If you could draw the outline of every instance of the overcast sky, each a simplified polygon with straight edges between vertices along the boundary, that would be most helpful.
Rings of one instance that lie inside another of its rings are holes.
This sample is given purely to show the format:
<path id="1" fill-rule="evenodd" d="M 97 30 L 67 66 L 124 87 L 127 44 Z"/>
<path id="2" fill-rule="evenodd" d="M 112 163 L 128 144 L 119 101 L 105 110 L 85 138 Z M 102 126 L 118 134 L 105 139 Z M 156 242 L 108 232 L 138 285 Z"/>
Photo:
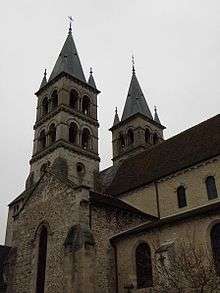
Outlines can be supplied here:
<path id="1" fill-rule="evenodd" d="M 9 0 L 1 2 L 0 19 L 0 96 L 1 100 L 0 115 L 1 119 L 0 128 L 1 137 L 0 152 L 1 172 L 0 183 L 0 243 L 4 243 L 4 238 L 7 216 L 7 204 L 24 190 L 24 183 L 29 171 L 29 161 L 32 152 L 33 126 L 35 119 L 36 98 L 33 93 L 38 90 L 45 67 L 50 73 L 66 38 L 68 30 L 68 14 L 74 17 L 73 33 L 76 44 L 86 76 L 88 76 L 89 66 L 93 67 L 95 79 L 98 87 L 102 92 L 99 96 L 100 146 L 101 168 L 111 165 L 111 136 L 108 130 L 113 121 L 114 109 L 117 105 L 121 116 L 131 77 L 131 54 L 135 54 L 136 73 L 151 109 L 157 105 L 161 122 L 166 126 L 165 137 L 167 138 L 219 113 L 220 99 L 220 0 L 212 0 L 84 0 L 76 1 L 40 0 L 36 1 L 24 0 L 14 1 Z"/>

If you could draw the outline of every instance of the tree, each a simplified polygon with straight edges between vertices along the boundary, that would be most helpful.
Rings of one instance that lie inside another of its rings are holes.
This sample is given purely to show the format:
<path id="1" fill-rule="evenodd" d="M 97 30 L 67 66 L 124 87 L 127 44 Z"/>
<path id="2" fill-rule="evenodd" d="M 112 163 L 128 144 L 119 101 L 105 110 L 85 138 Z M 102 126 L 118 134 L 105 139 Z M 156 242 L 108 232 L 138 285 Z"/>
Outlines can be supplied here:
<path id="1" fill-rule="evenodd" d="M 188 237 L 187 239 L 178 243 L 177 247 L 169 247 L 169 249 L 165 251 L 159 249 L 155 254 L 155 269 L 154 288 L 152 292 L 180 292 L 209 293 L 220 292 L 220 279 L 216 272 L 215 262 L 205 246 L 200 244 L 195 245 L 195 240 L 191 240 Z"/>

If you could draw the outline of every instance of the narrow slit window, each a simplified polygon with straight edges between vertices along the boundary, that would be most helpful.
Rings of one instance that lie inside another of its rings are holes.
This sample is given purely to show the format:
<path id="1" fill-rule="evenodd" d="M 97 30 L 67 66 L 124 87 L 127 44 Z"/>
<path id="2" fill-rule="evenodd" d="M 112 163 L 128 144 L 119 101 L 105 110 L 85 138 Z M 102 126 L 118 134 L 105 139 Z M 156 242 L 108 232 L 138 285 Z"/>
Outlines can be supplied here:
<path id="1" fill-rule="evenodd" d="M 181 186 L 177 188 L 177 195 L 179 209 L 180 208 L 187 206 L 186 195 L 186 191 L 184 186 Z"/>
<path id="2" fill-rule="evenodd" d="M 215 178 L 212 176 L 208 176 L 210 177 L 207 177 L 205 182 L 207 191 L 208 199 L 214 199 L 218 197 L 217 189 L 216 187 Z"/>
<path id="3" fill-rule="evenodd" d="M 45 291 L 45 278 L 46 268 L 47 250 L 47 245 L 48 235 L 47 228 L 44 226 L 43 226 L 40 233 L 39 240 L 38 258 L 37 271 L 37 276 L 36 293 L 44 293 Z"/>

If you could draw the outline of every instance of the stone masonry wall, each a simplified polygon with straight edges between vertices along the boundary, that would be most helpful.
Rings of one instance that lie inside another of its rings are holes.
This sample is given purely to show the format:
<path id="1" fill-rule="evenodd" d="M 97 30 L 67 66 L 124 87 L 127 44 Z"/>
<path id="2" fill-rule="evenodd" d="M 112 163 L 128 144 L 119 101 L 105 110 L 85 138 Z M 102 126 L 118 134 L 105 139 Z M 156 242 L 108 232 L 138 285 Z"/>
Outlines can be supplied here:
<path id="1" fill-rule="evenodd" d="M 116 208 L 102 207 L 92 207 L 91 218 L 91 226 L 95 241 L 96 257 L 95 271 L 96 289 L 95 293 L 115 293 L 115 263 L 113 247 L 110 245 L 109 238 L 114 235 L 122 231 L 126 230 L 139 224 L 143 222 L 143 218 L 124 212 L 117 210 Z"/>
<path id="2" fill-rule="evenodd" d="M 70 228 L 75 224 L 84 223 L 88 224 L 89 220 L 88 210 L 84 209 L 82 214 L 80 202 L 88 198 L 88 191 L 84 190 L 75 190 L 53 176 L 47 175 L 39 185 L 34 193 L 27 202 L 23 209 L 16 220 L 16 228 L 13 232 L 13 246 L 17 248 L 17 257 L 15 265 L 15 276 L 14 287 L 15 293 L 35 293 L 36 279 L 38 238 L 37 234 L 38 228 L 41 223 L 45 223 L 48 228 L 48 240 L 47 257 L 46 278 L 45 293 L 64 293 L 65 282 L 64 273 L 64 242 Z"/>

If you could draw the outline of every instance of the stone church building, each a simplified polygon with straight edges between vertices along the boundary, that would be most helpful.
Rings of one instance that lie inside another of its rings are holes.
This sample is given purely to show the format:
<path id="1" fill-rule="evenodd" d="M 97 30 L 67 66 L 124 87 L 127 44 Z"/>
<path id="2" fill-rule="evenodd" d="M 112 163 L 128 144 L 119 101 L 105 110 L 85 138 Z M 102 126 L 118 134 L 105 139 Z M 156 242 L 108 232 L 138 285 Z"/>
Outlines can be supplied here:
<path id="1" fill-rule="evenodd" d="M 25 190 L 9 204 L 8 220 L 5 245 L 0 247 L 0 292 L 15 293 L 95 293 L 152 292 L 155 282 L 155 268 L 154 257 L 159 251 L 164 260 L 171 246 L 175 249 L 189 235 L 195 234 L 195 239 L 206 247 L 209 254 L 215 257 L 216 271 L 220 265 L 220 115 L 211 118 L 165 141 L 163 134 L 165 128 L 159 118 L 155 108 L 154 116 L 149 108 L 136 74 L 134 67 L 121 120 L 116 111 L 114 121 L 110 130 L 112 134 L 112 166 L 101 171 L 98 144 L 99 137 L 98 133 L 99 123 L 97 117 L 97 97 L 100 92 L 97 88 L 92 71 L 86 80 L 74 41 L 71 28 L 48 80 L 45 73 L 39 89 L 36 93 L 37 101 L 36 120 L 34 127 L 33 153 L 30 161 L 30 172 L 25 185 Z"/>

